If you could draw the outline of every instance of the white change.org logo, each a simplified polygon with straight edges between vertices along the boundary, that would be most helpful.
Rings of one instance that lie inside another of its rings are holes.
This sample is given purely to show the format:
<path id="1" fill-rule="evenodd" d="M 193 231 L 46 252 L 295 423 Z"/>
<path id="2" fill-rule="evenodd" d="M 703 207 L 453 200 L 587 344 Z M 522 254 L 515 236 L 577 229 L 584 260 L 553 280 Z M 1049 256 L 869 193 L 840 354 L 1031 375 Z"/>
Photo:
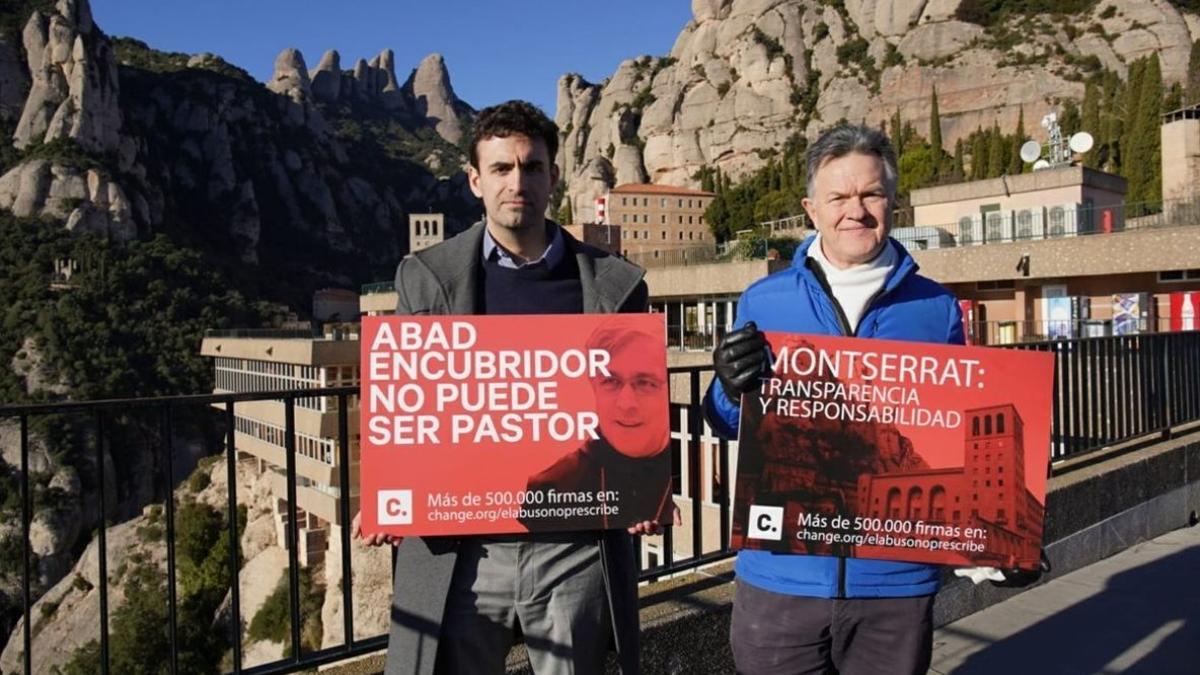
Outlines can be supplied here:
<path id="1" fill-rule="evenodd" d="M 378 510 L 377 519 L 379 525 L 408 525 L 413 523 L 412 498 L 412 490 L 379 490 L 378 495 Z"/>
<path id="2" fill-rule="evenodd" d="M 775 506 L 751 505 L 749 515 L 748 538 L 757 539 L 781 540 L 783 535 L 784 508 Z"/>

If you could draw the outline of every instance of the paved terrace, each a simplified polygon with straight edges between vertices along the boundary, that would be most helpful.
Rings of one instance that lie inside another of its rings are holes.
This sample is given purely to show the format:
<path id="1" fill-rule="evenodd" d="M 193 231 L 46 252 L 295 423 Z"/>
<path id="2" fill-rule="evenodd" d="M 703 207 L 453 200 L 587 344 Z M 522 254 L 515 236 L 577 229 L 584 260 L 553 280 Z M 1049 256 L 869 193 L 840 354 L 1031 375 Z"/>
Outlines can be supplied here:
<path id="1" fill-rule="evenodd" d="M 1021 672 L 1194 674 L 1200 671 L 1200 584 L 1195 583 L 1200 567 L 1200 527 L 1194 526 L 1173 531 L 1136 545 L 1109 558 L 1060 577 L 936 630 L 931 674 L 997 675 Z"/>

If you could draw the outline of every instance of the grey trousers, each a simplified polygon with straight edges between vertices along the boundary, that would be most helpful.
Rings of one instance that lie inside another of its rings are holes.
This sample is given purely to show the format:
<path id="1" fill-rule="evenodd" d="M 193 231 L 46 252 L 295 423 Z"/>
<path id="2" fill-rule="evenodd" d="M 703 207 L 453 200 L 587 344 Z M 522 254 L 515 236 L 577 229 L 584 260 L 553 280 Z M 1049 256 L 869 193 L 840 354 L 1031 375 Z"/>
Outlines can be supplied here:
<path id="1" fill-rule="evenodd" d="M 527 535 L 515 540 L 500 541 L 472 538 L 462 541 L 444 614 L 435 670 L 440 675 L 503 674 L 506 655 L 513 644 L 517 627 L 523 632 L 532 668 L 537 675 L 577 674 L 588 675 L 602 673 L 612 629 L 606 598 L 598 544 L 593 534 L 582 540 L 576 535 Z"/>
<path id="2" fill-rule="evenodd" d="M 765 590 L 739 580 L 736 587 L 731 628 L 731 640 L 736 670 L 741 675 L 883 675 L 926 674 L 931 660 L 933 595 L 901 598 L 865 598 L 831 599 L 784 595 Z"/>

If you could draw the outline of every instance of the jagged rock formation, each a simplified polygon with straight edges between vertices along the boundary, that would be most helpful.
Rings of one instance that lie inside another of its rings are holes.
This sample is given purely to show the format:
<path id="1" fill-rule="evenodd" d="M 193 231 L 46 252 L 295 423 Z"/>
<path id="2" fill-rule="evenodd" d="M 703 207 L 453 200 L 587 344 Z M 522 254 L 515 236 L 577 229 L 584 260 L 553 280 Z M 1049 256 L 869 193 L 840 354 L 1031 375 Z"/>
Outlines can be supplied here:
<path id="1" fill-rule="evenodd" d="M 405 89 L 414 100 L 417 113 L 429 119 L 439 134 L 451 143 L 457 143 L 461 140 L 464 130 L 473 116 L 473 111 L 457 98 L 451 86 L 447 68 L 441 55 L 434 53 L 423 59 L 405 84 Z"/>
<path id="2" fill-rule="evenodd" d="M 86 0 L 3 3 L 0 26 L 0 210 L 79 232 L 97 233 L 119 241 L 162 234 L 195 250 L 258 296 L 297 308 L 310 307 L 312 289 L 328 286 L 346 287 L 389 277 L 407 248 L 407 213 L 434 209 L 445 212 L 451 229 L 472 223 L 480 211 L 461 171 L 462 152 L 435 131 L 447 123 L 465 125 L 473 112 L 453 95 L 444 66 L 422 79 L 423 105 L 455 113 L 436 120 L 417 112 L 417 98 L 397 81 L 392 53 L 386 51 L 351 73 L 341 71 L 336 53 L 326 57 L 311 74 L 299 52 L 287 49 L 277 60 L 275 74 L 265 86 L 213 54 L 167 54 L 128 38 L 109 38 L 93 20 Z M 56 463 L 38 471 L 61 498 L 59 507 L 40 509 L 34 523 L 35 595 L 57 583 L 70 568 L 102 514 L 95 508 L 94 457 L 89 454 L 69 468 Z M 151 451 L 117 449 L 104 456 L 110 518 L 126 518 L 155 496 L 156 459 Z M 4 360 L 34 388 L 70 398 L 59 382 L 42 381 L 40 364 L 27 356 Z M 0 569 L 0 621 L 7 628 L 14 605 L 14 568 Z M 3 427 L 0 438 L 7 469 L 19 465 L 14 431 Z M 13 534 L 11 518 L 0 524 L 0 543 Z M 35 346 L 28 332 L 14 338 Z"/>
<path id="3" fill-rule="evenodd" d="M 111 44 L 94 25 L 87 0 L 58 0 L 55 13 L 47 17 L 36 11 L 30 17 L 22 35 L 31 82 L 22 113 L 13 137 L 15 147 L 22 148 L 34 142 L 48 143 L 59 138 L 72 138 L 88 151 L 103 152 L 117 150 L 121 118 L 117 97 L 117 74 Z"/>
<path id="4" fill-rule="evenodd" d="M 55 13 L 46 16 L 35 10 L 25 24 L 22 39 L 29 78 L 25 78 L 18 51 L 8 36 L 0 36 L 0 117 L 10 118 L 20 100 L 20 111 L 11 140 L 14 147 L 20 149 L 57 144 L 68 144 L 94 154 L 114 154 L 129 160 L 129 153 L 122 154 L 121 120 L 116 64 L 111 43 L 93 23 L 89 6 L 85 0 L 58 0 Z M 123 240 L 136 235 L 130 203 L 120 185 L 111 182 L 111 172 L 86 169 L 75 164 L 34 159 L 0 177 L 0 207 L 21 216 L 46 215 L 64 219 L 70 229 L 100 232 Z"/>
<path id="5" fill-rule="evenodd" d="M 374 103 L 387 110 L 410 115 L 435 131 L 450 144 L 457 144 L 474 117 L 474 110 L 455 95 L 443 57 L 435 52 L 424 58 L 402 87 L 398 84 L 392 50 L 386 49 L 369 61 L 358 60 L 353 70 L 342 72 L 340 65 L 340 54 L 335 50 L 326 51 L 316 69 L 307 72 L 312 85 L 303 85 L 303 92 L 311 91 L 316 100 L 332 104 L 354 101 Z M 275 78 L 288 77 L 289 68 L 277 61 Z"/>
<path id="6" fill-rule="evenodd" d="M 0 207 L 17 215 L 61 220 L 69 229 L 101 233 L 119 239 L 182 228 L 199 229 L 212 244 L 244 263 L 289 265 L 305 276 L 327 270 L 326 284 L 355 283 L 323 260 L 297 261 L 279 245 L 301 242 L 309 249 L 359 258 L 381 270 L 395 263 L 406 248 L 406 213 L 412 208 L 440 207 L 461 225 L 472 220 L 474 199 L 456 169 L 462 162 L 455 144 L 474 112 L 455 97 L 441 56 L 427 58 L 404 87 L 399 86 L 390 49 L 344 73 L 336 52 L 329 52 L 311 73 L 297 49 L 283 50 L 265 89 L 212 54 L 164 56 L 131 39 L 109 40 L 93 22 L 87 0 L 60 0 L 53 14 L 33 13 L 23 25 L 25 64 L 11 36 L 0 35 L 0 120 L 9 119 L 13 144 L 25 156 L 0 177 Z M 412 132 L 413 158 L 386 156 L 379 138 L 363 138 L 362 125 L 376 119 L 386 135 L 391 118 Z"/>
<path id="7" fill-rule="evenodd" d="M 1077 16 L 1016 17 L 989 29 L 956 18 L 961 0 L 847 0 L 841 4 L 810 0 L 692 0 L 693 19 L 683 28 L 667 58 L 642 57 L 623 62 L 611 77 L 596 85 L 570 73 L 559 80 L 556 119 L 564 135 L 559 163 L 577 219 L 593 216 L 593 198 L 613 185 L 646 177 L 653 182 L 695 187 L 694 173 L 702 166 L 715 166 L 736 177 L 757 169 L 795 133 L 812 138 L 823 128 L 841 119 L 880 125 L 897 111 L 918 130 L 928 129 L 929 97 L 935 85 L 939 96 L 943 140 L 951 151 L 956 140 L 995 122 L 1010 131 L 1024 108 L 1028 129 L 1040 132 L 1032 123 L 1062 98 L 1082 99 L 1082 74 L 1099 64 L 1124 75 L 1127 62 L 1157 51 L 1166 83 L 1180 81 L 1185 74 L 1191 42 L 1200 36 L 1200 18 L 1164 0 L 1101 0 L 1087 13 Z"/>

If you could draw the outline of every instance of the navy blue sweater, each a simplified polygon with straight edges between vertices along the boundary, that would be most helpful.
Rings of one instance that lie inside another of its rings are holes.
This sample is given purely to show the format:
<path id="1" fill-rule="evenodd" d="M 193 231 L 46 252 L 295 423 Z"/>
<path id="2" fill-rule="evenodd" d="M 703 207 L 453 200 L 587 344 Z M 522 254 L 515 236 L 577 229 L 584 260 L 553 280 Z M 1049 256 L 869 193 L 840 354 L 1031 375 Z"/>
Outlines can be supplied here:
<path id="1" fill-rule="evenodd" d="M 568 250 L 552 269 L 543 265 L 516 269 L 504 267 L 493 261 L 485 261 L 480 276 L 481 292 L 479 296 L 482 300 L 481 314 L 574 314 L 583 312 L 583 297 L 578 266 L 574 255 Z"/>

